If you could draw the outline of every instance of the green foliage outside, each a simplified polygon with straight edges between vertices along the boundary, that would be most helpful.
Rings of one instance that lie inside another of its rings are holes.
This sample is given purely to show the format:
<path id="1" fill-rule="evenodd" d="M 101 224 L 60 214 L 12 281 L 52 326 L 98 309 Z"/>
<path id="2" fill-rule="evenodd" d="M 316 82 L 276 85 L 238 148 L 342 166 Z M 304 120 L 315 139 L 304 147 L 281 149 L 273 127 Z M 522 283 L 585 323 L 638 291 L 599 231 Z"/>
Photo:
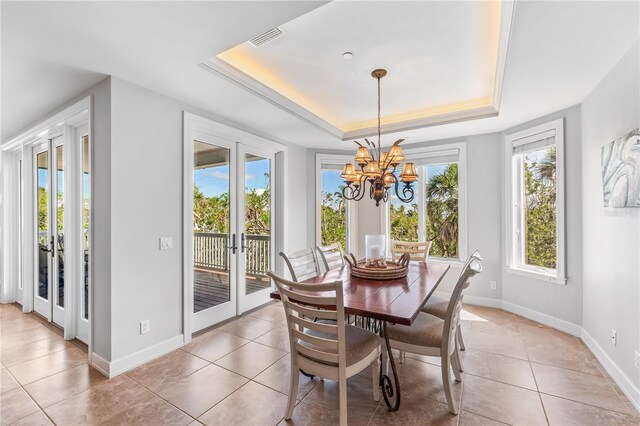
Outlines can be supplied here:
<path id="1" fill-rule="evenodd" d="M 432 241 L 430 256 L 453 258 L 457 257 L 458 249 L 458 164 L 448 164 L 444 171 L 431 177 L 426 184 L 426 220 L 425 227 L 427 239 Z M 413 203 L 409 207 L 405 204 L 397 206 L 390 204 L 391 239 L 406 241 L 418 241 L 418 204 Z"/>
<path id="2" fill-rule="evenodd" d="M 525 221 L 525 263 L 531 265 L 554 269 L 556 269 L 556 150 L 553 146 L 545 150 L 544 154 L 540 157 L 540 151 L 529 154 L 524 158 L 525 195 L 525 209 L 524 213 Z"/>
<path id="3" fill-rule="evenodd" d="M 346 204 L 342 195 L 342 186 L 340 186 L 339 191 L 333 192 L 322 192 L 321 219 L 321 245 L 329 245 L 337 242 L 341 244 L 342 248 L 346 250 L 347 228 L 347 219 Z"/>
<path id="4" fill-rule="evenodd" d="M 229 192 L 216 196 L 206 197 L 194 183 L 194 205 L 193 209 L 194 231 L 197 232 L 220 233 L 229 233 Z M 269 235 L 270 231 L 270 191 L 269 174 L 265 173 L 265 189 L 246 189 L 245 194 L 245 206 L 246 234 L 255 235 Z"/>
<path id="5" fill-rule="evenodd" d="M 447 258 L 458 258 L 458 163 L 448 164 L 442 173 L 433 176 L 426 182 L 426 229 L 427 239 L 432 241 L 430 255 Z"/>
<path id="6" fill-rule="evenodd" d="M 412 204 L 404 204 L 398 205 L 390 204 L 390 227 L 391 239 L 409 242 L 418 242 L 418 204 L 414 203 Z"/>

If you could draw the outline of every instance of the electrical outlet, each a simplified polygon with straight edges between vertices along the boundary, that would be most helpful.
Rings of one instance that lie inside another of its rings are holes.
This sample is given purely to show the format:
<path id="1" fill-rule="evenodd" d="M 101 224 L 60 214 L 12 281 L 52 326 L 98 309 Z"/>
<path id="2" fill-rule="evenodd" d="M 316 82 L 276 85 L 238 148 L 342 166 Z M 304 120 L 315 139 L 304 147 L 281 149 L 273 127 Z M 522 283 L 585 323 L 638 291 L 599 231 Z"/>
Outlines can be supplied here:
<path id="1" fill-rule="evenodd" d="M 611 337 L 613 346 L 617 346 L 617 334 L 616 330 L 611 329 Z"/>
<path id="2" fill-rule="evenodd" d="M 161 237 L 159 242 L 159 246 L 160 250 L 164 250 L 171 249 L 172 247 L 172 238 L 170 237 Z"/>
<path id="3" fill-rule="evenodd" d="M 148 333 L 150 330 L 150 322 L 149 320 L 145 320 L 140 322 L 140 335 Z"/>
<path id="4" fill-rule="evenodd" d="M 491 281 L 490 284 L 491 285 L 491 289 L 495 290 L 496 288 L 497 290 L 497 282 L 495 281 Z"/>
<path id="5" fill-rule="evenodd" d="M 640 369 L 640 353 L 639 351 L 635 351 L 635 367 L 638 369 Z"/>

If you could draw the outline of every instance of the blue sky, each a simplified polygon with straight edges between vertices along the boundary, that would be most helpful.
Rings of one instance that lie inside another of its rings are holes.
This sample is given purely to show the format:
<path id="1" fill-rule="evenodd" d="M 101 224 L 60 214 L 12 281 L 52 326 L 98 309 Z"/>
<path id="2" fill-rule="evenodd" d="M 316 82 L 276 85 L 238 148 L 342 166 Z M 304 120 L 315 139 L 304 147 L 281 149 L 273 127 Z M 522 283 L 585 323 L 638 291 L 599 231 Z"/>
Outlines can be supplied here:
<path id="1" fill-rule="evenodd" d="M 229 165 L 219 166 L 194 170 L 194 182 L 206 197 L 217 196 L 229 191 Z M 269 172 L 269 159 L 262 159 L 254 161 L 245 162 L 246 187 L 250 190 L 254 189 L 265 188 L 265 179 L 264 174 Z"/>

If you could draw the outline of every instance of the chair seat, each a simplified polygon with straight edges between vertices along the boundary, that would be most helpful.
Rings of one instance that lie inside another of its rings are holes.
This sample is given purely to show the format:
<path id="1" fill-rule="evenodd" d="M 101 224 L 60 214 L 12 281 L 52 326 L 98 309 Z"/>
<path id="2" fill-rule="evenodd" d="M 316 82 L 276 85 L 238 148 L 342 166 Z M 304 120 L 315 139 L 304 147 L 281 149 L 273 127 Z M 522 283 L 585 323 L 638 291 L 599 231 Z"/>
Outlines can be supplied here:
<path id="1" fill-rule="evenodd" d="M 441 347 L 443 330 L 444 330 L 444 320 L 428 313 L 420 312 L 414 322 L 411 326 L 401 325 L 389 325 L 387 328 L 387 334 L 390 340 L 406 344 L 427 347 Z"/>
<path id="2" fill-rule="evenodd" d="M 441 319 L 445 319 L 449 302 L 449 300 L 441 297 L 435 296 L 431 296 L 428 300 L 424 307 L 422 308 L 422 312 L 433 315 Z"/>
<path id="3" fill-rule="evenodd" d="M 369 331 L 362 328 L 350 325 L 345 325 L 345 339 L 346 359 L 347 367 L 355 364 L 362 360 L 369 355 L 381 344 L 379 336 Z M 331 335 L 313 330 L 307 330 L 308 334 L 318 337 L 335 339 L 335 335 Z M 303 345 L 315 350 L 327 351 L 327 350 L 308 343 L 308 342 L 298 341 Z"/>

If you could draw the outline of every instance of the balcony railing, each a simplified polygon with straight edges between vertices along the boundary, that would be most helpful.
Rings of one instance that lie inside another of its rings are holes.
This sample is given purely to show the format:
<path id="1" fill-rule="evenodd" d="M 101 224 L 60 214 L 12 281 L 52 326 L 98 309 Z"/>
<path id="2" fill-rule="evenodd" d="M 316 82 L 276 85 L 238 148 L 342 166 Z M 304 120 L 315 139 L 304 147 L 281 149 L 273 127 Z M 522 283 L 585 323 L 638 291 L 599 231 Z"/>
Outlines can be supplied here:
<path id="1" fill-rule="evenodd" d="M 194 265 L 198 267 L 222 270 L 228 270 L 229 260 L 229 235 L 225 233 L 210 233 L 194 232 Z M 270 235 L 246 235 L 245 263 L 246 273 L 258 275 L 265 275 L 270 268 Z M 240 241 L 237 241 L 238 249 L 240 249 Z"/>

